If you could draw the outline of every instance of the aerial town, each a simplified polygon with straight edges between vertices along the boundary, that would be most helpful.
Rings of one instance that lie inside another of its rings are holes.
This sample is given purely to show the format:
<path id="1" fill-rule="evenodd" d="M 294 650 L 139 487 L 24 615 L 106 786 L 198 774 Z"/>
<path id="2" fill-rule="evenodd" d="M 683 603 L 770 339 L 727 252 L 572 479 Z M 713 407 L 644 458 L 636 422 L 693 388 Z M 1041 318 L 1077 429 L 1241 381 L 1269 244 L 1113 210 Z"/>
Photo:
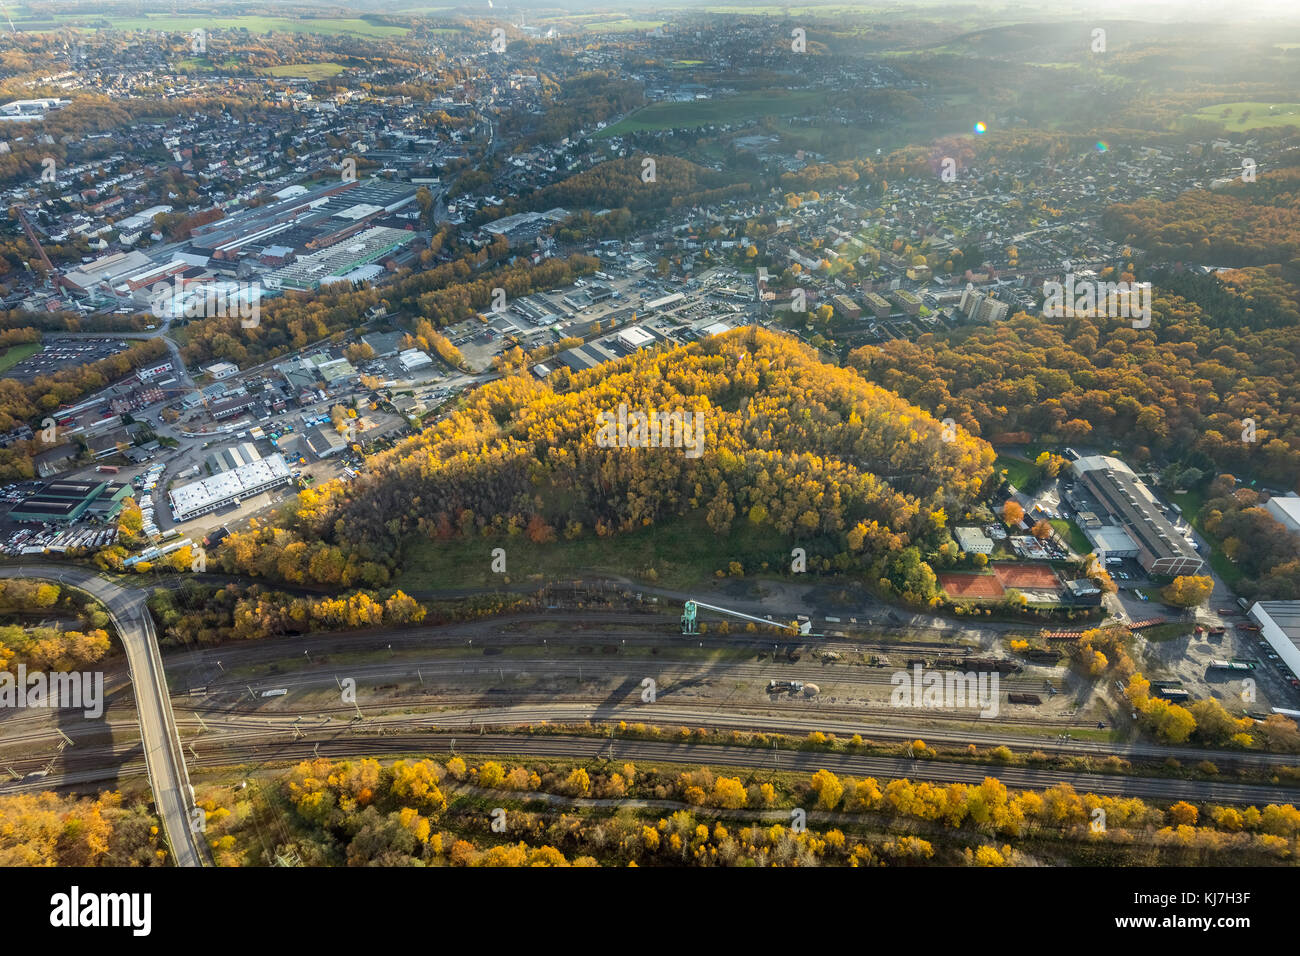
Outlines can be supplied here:
<path id="1" fill-rule="evenodd" d="M 0 44 L 0 727 L 0 864 L 168 868 L 613 866 L 928 867 L 974 889 L 967 867 L 1296 867 L 1300 849 L 1300 20 L 1282 4 L 1235 17 L 1213 4 L 1156 0 L 1051 13 L 1015 4 L 729 6 L 349 8 L 293 3 L 10 5 Z M 1249 899 L 1172 917 L 1124 881 L 1095 928 L 1173 918 L 1178 928 L 1251 928 Z M 100 900 L 52 904 L 51 926 L 84 926 Z"/>

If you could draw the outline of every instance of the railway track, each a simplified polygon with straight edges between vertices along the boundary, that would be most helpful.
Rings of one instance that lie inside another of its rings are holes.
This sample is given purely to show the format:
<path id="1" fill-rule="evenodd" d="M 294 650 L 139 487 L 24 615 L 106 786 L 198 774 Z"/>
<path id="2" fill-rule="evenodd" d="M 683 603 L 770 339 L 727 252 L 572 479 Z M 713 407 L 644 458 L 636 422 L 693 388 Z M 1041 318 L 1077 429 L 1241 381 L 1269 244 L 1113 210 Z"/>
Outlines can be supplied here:
<path id="1" fill-rule="evenodd" d="M 668 704 L 610 706 L 584 699 L 566 701 L 552 697 L 545 702 L 487 707 L 481 699 L 463 699 L 461 710 L 447 709 L 417 713 L 382 713 L 383 702 L 364 708 L 372 715 L 357 723 L 350 708 L 333 708 L 333 713 L 280 711 L 273 715 L 236 711 L 223 714 L 198 709 L 178 714 L 177 723 L 185 730 L 185 746 L 192 753 L 219 745 L 271 746 L 304 735 L 316 740 L 361 732 L 372 741 L 411 732 L 428 733 L 460 728 L 469 732 L 531 724 L 646 722 L 662 726 L 708 727 L 720 731 L 734 730 L 780 732 L 801 736 L 817 729 L 846 737 L 859 732 L 869 739 L 905 741 L 920 737 L 934 744 L 993 747 L 1011 742 L 1021 753 L 1026 746 L 1048 753 L 1100 757 L 1112 754 L 1142 757 L 1141 746 L 1055 739 L 1011 738 L 995 727 L 985 731 L 963 727 L 921 727 L 877 724 L 873 721 L 896 714 L 864 713 L 865 720 L 845 720 L 843 714 L 810 713 L 806 707 L 796 714 L 750 714 L 733 711 L 721 712 Z M 83 764 L 116 763 L 140 751 L 128 721 L 111 724 L 113 736 L 107 743 L 81 744 L 64 752 L 59 761 L 60 775 L 67 775 Z M 1248 766 L 1275 766 L 1296 758 L 1275 754 L 1225 754 L 1220 761 Z M 34 729 L 16 742 L 28 744 L 40 739 L 51 749 L 56 739 L 51 728 L 43 733 Z M 49 756 L 5 758 L 13 765 L 37 770 Z M 1171 751 L 1186 756 L 1204 755 L 1204 751 Z"/>
<path id="2" fill-rule="evenodd" d="M 354 757 L 449 756 L 453 753 L 530 758 L 576 759 L 600 766 L 627 760 L 767 771 L 811 772 L 822 768 L 845 775 L 977 784 L 992 775 L 1013 789 L 1043 789 L 1066 782 L 1081 792 L 1167 801 L 1182 799 L 1263 806 L 1269 803 L 1297 803 L 1300 789 L 1275 786 L 1069 772 L 1048 769 L 990 766 L 949 761 L 794 750 L 780 751 L 758 748 L 684 742 L 557 736 L 452 733 L 441 731 L 379 735 L 342 731 L 326 737 L 310 734 L 298 739 L 226 741 L 212 740 L 194 746 L 190 761 L 208 769 L 256 764 L 263 768 L 289 764 L 319 756 L 335 759 Z M 130 779 L 145 772 L 139 748 L 115 753 L 122 763 L 112 775 L 84 757 L 69 762 L 63 787 L 111 779 Z"/>
<path id="3" fill-rule="evenodd" d="M 481 693 L 465 694 L 399 695 L 365 703 L 318 706 L 276 705 L 275 710 L 259 713 L 259 717 L 301 717 L 318 715 L 349 716 L 358 713 L 385 713 L 399 708 L 428 707 L 427 716 L 433 718 L 448 708 L 501 708 L 543 703 L 562 704 L 605 712 L 617 711 L 626 719 L 653 724 L 672 723 L 671 710 L 664 708 L 671 695 L 661 692 L 655 708 L 637 706 L 637 696 L 630 693 L 623 703 L 609 704 L 607 694 L 593 700 L 593 694 L 561 693 L 538 691 L 523 693 L 487 690 Z M 815 699 L 795 698 L 787 702 L 755 701 L 747 707 L 734 701 L 708 700 L 689 701 L 695 712 L 707 714 L 710 722 L 730 717 L 754 718 L 786 713 L 815 723 L 844 725 L 856 719 L 895 720 L 902 718 L 953 723 L 980 721 L 977 707 L 958 712 L 952 710 L 890 707 L 887 702 L 865 707 L 835 703 L 825 707 Z M 999 721 L 997 725 L 1012 728 L 1022 726 L 1083 729 L 1093 726 L 1092 722 L 1071 717 L 1038 717 L 1029 714 Z M 235 716 L 254 712 L 233 705 L 223 709 L 219 705 L 177 701 L 174 706 L 178 714 Z M 895 729 L 902 734 L 924 733 L 924 728 L 900 726 Z"/>

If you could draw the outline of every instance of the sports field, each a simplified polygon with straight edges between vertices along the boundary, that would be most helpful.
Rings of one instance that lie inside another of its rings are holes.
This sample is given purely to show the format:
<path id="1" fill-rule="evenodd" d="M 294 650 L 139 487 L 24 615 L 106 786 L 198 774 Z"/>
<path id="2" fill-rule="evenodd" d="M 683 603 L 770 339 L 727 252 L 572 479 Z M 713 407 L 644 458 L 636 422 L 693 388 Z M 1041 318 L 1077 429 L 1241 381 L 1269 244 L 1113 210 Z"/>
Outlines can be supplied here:
<path id="1" fill-rule="evenodd" d="M 1015 564 L 998 564 L 993 566 L 994 574 L 1002 585 L 1009 588 L 1040 590 L 1056 590 L 1060 588 L 1060 582 L 1056 574 L 1050 566 L 1033 563 L 1017 563 Z"/>
<path id="2" fill-rule="evenodd" d="M 995 599 L 1002 597 L 1005 592 L 1003 586 L 995 575 L 963 572 L 944 572 L 937 575 L 940 586 L 952 598 Z"/>

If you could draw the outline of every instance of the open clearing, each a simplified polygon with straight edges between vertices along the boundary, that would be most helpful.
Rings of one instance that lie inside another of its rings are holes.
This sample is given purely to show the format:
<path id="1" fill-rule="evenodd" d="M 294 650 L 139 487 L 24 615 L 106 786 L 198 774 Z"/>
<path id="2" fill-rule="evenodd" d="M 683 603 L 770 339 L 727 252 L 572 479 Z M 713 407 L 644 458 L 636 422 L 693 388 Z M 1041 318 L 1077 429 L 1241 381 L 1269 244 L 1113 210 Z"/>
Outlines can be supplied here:
<path id="1" fill-rule="evenodd" d="M 0 373 L 5 372 L 26 358 L 41 351 L 42 347 L 40 342 L 19 344 L 0 354 Z"/>
<path id="2" fill-rule="evenodd" d="M 597 138 L 606 138 L 643 130 L 683 129 L 716 124 L 734 124 L 748 122 L 769 116 L 777 117 L 794 115 L 804 112 L 821 98 L 816 91 L 765 91 L 715 99 L 680 102 L 659 102 L 647 106 L 597 134 Z"/>
<path id="3" fill-rule="evenodd" d="M 1185 114 L 1183 118 L 1187 120 L 1218 122 L 1227 130 L 1233 132 L 1292 125 L 1300 127 L 1300 103 L 1236 102 L 1205 107 L 1193 113 Z"/>
<path id="4" fill-rule="evenodd" d="M 242 28 L 254 33 L 280 32 L 285 33 L 347 34 L 379 37 L 404 35 L 409 32 L 408 28 L 375 23 L 353 18 L 309 18 L 295 19 L 283 17 L 255 16 L 213 16 L 209 14 L 124 16 L 55 13 L 50 16 L 64 26 L 75 26 L 86 29 L 98 29 L 105 25 L 112 29 L 123 30 L 148 30 L 186 32 L 201 29 L 210 31 Z"/>
<path id="5" fill-rule="evenodd" d="M 301 78 L 311 80 L 325 79 L 337 75 L 345 69 L 341 64 L 329 62 L 302 64 L 286 64 L 268 68 L 261 72 L 278 77 Z"/>

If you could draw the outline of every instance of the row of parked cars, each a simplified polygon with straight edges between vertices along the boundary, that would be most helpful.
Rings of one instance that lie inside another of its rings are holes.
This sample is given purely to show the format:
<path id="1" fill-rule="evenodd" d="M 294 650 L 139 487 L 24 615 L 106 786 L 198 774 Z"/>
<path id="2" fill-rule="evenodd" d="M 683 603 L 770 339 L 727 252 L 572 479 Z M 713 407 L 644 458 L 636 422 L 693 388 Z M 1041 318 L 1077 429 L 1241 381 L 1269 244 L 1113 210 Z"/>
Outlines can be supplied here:
<path id="1" fill-rule="evenodd" d="M 113 544 L 117 536 L 117 529 L 113 527 L 76 527 L 70 528 L 42 527 L 41 529 L 27 528 L 19 530 L 0 546 L 0 551 L 11 556 L 39 554 L 49 551 L 57 553 L 80 550 L 96 550 Z"/>

